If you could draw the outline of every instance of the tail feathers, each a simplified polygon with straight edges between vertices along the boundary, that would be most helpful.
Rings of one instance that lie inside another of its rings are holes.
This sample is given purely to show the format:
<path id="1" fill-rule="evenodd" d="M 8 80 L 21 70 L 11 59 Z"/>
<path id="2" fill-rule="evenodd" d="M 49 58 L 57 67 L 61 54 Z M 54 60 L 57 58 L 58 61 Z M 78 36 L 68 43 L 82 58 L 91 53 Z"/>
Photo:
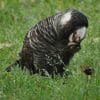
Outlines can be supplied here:
<path id="1" fill-rule="evenodd" d="M 16 65 L 20 65 L 20 60 L 16 60 L 13 64 L 9 65 L 5 70 L 5 71 L 10 72 L 12 71 L 12 68 L 13 70 Z"/>

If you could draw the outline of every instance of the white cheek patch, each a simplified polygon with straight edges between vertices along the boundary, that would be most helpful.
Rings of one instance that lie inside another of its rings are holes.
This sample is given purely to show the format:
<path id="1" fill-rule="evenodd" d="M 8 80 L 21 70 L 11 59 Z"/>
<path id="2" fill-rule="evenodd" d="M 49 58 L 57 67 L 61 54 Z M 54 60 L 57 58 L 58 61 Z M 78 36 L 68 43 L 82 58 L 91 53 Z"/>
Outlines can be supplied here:
<path id="1" fill-rule="evenodd" d="M 69 13 L 64 14 L 61 19 L 61 25 L 65 25 L 67 22 L 71 20 L 71 12 L 67 12 Z"/>
<path id="2" fill-rule="evenodd" d="M 85 37 L 86 33 L 86 27 L 83 27 L 81 28 L 76 31 L 78 36 L 79 37 L 81 38 L 79 39 L 83 39 Z"/>

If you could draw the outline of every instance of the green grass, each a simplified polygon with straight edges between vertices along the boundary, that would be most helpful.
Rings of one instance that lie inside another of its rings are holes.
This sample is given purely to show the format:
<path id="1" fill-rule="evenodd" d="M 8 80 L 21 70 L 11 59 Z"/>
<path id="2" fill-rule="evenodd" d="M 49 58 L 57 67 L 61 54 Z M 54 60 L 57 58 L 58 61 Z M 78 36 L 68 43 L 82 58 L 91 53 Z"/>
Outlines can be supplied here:
<path id="1" fill-rule="evenodd" d="M 100 1 L 98 0 L 29 0 L 0 0 L 0 100 L 100 100 L 100 48 Z M 22 47 L 23 42 L 25 35 L 30 28 L 40 20 L 44 18 L 54 14 L 67 8 L 72 8 L 72 7 L 80 10 L 84 12 L 88 17 L 89 22 L 89 26 L 86 39 L 82 42 L 82 48 L 80 52 L 76 54 L 70 63 L 69 67 L 69 71 L 70 69 L 72 73 L 68 78 L 64 77 L 64 78 L 58 76 L 54 79 L 45 77 L 42 77 L 38 75 L 34 75 L 30 76 L 28 72 L 23 71 L 19 69 L 17 69 L 9 73 L 3 72 L 6 67 L 6 66 L 12 63 L 18 58 L 18 54 L 20 51 Z M 80 66 L 85 65 L 87 64 L 94 68 L 95 70 L 94 74 L 90 78 L 87 82 L 87 77 L 81 71 Z"/>

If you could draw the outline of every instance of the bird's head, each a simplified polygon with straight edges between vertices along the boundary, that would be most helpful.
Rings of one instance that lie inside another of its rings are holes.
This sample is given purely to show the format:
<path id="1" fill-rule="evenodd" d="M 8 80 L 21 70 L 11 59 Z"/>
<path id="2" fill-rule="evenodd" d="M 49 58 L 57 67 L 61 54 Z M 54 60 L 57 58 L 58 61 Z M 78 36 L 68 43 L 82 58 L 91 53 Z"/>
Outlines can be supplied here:
<path id="1" fill-rule="evenodd" d="M 88 25 L 88 21 L 86 16 L 81 12 L 77 10 L 73 9 L 69 9 L 67 10 L 61 14 L 61 15 L 58 25 L 59 35 L 60 33 L 59 37 L 62 41 L 64 40 L 66 44 L 69 48 L 69 50 L 76 50 L 76 51 L 80 49 L 80 45 L 81 41 L 85 38 L 86 34 L 86 32 Z"/>

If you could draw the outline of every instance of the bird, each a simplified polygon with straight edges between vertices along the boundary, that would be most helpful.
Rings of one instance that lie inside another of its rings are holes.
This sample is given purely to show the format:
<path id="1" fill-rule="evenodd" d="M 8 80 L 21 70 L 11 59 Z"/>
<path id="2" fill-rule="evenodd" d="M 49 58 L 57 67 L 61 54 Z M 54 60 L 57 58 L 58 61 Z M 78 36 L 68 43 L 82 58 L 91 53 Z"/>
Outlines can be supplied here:
<path id="1" fill-rule="evenodd" d="M 75 53 L 79 52 L 79 51 L 81 48 L 81 44 L 82 40 L 86 37 L 86 33 L 88 26 L 88 20 L 86 15 L 82 12 L 78 10 L 73 8 L 70 8 L 51 16 L 44 19 L 40 21 L 31 28 L 27 33 L 24 40 L 22 49 L 20 53 L 19 54 L 19 59 L 14 62 L 13 64 L 9 65 L 6 69 L 6 71 L 10 72 L 12 70 L 13 66 L 15 66 L 18 64 L 23 70 L 24 68 L 28 69 L 31 74 L 40 73 L 38 74 L 44 75 L 48 75 L 46 76 L 53 75 L 51 76 L 60 74 L 62 77 L 64 73 L 67 65 L 69 65 L 70 62 L 73 57 L 74 57 Z"/>

